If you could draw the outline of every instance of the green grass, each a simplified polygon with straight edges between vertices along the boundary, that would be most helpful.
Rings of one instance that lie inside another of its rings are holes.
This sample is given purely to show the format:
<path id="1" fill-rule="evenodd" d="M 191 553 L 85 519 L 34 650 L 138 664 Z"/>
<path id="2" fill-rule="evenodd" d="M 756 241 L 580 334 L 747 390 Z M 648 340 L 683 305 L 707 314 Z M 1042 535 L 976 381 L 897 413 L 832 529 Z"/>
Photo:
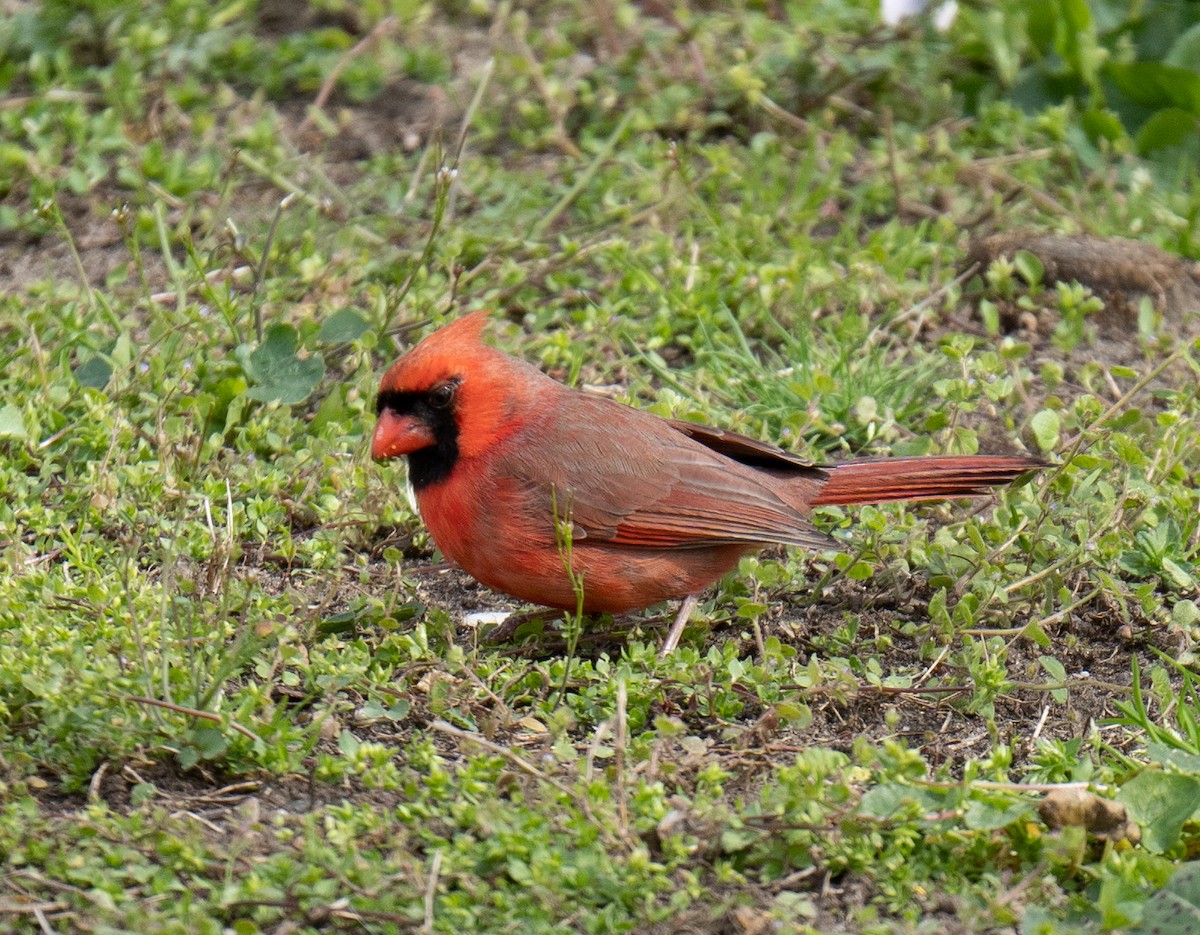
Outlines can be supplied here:
<path id="1" fill-rule="evenodd" d="M 662 19 L 633 4 L 397 4 L 362 10 L 296 5 L 290 34 L 257 26 L 252 5 L 172 2 L 25 5 L 0 27 L 0 265 L 11 271 L 0 313 L 0 931 L 643 931 L 952 932 L 960 916 L 972 930 L 1025 933 L 1131 931 L 1144 917 L 1177 932 L 1200 901 L 1189 873 L 1200 843 L 1196 663 L 1200 577 L 1200 350 L 1182 334 L 1100 336 L 1086 291 L 1042 284 L 1026 258 L 957 280 L 969 236 L 1018 228 L 1137 237 L 1195 258 L 1196 191 L 1153 184 L 1133 157 L 1077 148 L 1080 118 L 1068 104 L 1028 114 L 995 102 L 964 119 L 952 80 L 969 36 L 881 32 L 873 3 L 828 2 L 774 16 L 756 3 Z M 764 552 L 707 594 L 676 655 L 657 660 L 663 624 L 647 613 L 622 630 L 546 628 L 540 643 L 491 647 L 461 617 L 502 600 L 428 568 L 438 559 L 404 493 L 402 469 L 369 461 L 374 392 L 384 367 L 432 325 L 481 307 L 496 309 L 492 340 L 571 384 L 609 386 L 631 404 L 780 441 L 816 458 L 1029 448 L 1056 466 L 984 503 L 822 509 L 818 518 L 843 552 Z M 1078 823 L 1052 829 L 1037 809 L 1049 787 L 1072 782 L 1122 804 L 1141 831 L 1130 839 Z M 996 334 L 978 301 L 1048 310 L 1063 322 L 1051 338 Z M 325 111 L 300 129 L 324 78 L 345 64 Z M 428 95 L 446 99 L 441 130 L 429 126 Z M 388 11 L 366 54 L 343 57 Z M 1176 870 L 1177 904 L 1156 895 Z M 495 71 L 482 71 L 492 30 Z"/>

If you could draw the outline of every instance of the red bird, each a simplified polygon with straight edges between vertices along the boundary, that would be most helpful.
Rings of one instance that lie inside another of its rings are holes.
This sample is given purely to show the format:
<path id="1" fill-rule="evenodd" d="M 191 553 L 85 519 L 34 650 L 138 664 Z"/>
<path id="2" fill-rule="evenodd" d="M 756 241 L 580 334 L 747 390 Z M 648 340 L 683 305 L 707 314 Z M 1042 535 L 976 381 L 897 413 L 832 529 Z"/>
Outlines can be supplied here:
<path id="1" fill-rule="evenodd" d="M 674 649 L 699 593 L 735 566 L 741 557 L 771 543 L 826 548 L 832 542 L 808 521 L 814 506 L 970 496 L 1008 482 L 1043 463 L 1030 457 L 956 456 L 863 460 L 821 467 L 767 443 L 695 423 L 669 420 L 563 386 L 530 365 L 481 342 L 486 312 L 462 317 L 425 338 L 386 372 L 378 396 L 371 455 L 378 461 L 405 456 L 420 512 L 438 548 L 483 584 L 522 600 L 572 611 L 578 603 L 555 522 L 571 521 L 571 566 L 582 580 L 584 612 L 626 612 L 671 599 L 685 599 L 662 650 L 665 656 Z"/>

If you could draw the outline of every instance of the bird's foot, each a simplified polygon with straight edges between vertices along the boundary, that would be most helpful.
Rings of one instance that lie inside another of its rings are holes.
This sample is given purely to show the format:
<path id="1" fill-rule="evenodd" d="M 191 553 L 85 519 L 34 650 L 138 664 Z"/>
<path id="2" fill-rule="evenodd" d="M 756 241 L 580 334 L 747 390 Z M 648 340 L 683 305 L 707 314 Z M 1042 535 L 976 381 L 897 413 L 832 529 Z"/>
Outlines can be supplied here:
<path id="1" fill-rule="evenodd" d="M 677 646 L 693 610 L 698 602 L 698 595 L 688 595 L 682 601 L 675 619 L 660 651 L 659 658 L 664 659 L 671 655 Z"/>

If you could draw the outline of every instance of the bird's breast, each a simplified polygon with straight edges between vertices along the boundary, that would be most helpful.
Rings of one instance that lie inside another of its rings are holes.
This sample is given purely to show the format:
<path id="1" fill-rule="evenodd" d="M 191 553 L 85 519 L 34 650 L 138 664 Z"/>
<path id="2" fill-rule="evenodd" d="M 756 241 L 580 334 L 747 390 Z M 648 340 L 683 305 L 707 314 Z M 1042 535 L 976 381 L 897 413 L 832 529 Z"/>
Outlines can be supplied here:
<path id="1" fill-rule="evenodd" d="M 507 552 L 511 554 L 533 544 L 554 543 L 553 525 L 546 517 L 540 516 L 527 491 L 501 471 L 489 470 L 479 459 L 462 458 L 449 478 L 417 490 L 417 502 L 423 519 L 436 545 L 448 557 L 472 573 Z"/>

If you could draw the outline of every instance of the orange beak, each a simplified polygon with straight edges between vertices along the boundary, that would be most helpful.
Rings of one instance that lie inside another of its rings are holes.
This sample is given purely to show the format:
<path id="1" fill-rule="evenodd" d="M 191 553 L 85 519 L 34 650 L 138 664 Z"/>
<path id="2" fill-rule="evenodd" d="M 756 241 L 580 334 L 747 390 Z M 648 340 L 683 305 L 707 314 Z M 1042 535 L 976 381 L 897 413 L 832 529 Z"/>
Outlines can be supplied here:
<path id="1" fill-rule="evenodd" d="M 379 415 L 374 431 L 371 449 L 372 458 L 378 461 L 396 458 L 435 444 L 435 438 L 430 428 L 424 423 L 407 415 L 399 415 L 386 409 Z"/>

